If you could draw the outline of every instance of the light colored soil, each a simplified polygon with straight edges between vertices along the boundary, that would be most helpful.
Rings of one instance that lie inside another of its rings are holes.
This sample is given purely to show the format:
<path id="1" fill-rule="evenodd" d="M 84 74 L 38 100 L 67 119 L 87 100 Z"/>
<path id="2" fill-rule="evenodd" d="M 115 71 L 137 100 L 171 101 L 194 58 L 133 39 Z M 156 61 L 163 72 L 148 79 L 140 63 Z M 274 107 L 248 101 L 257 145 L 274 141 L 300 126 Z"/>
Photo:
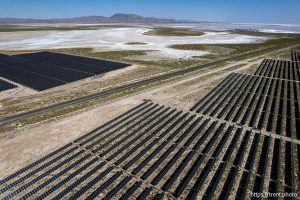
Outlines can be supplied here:
<path id="1" fill-rule="evenodd" d="M 18 87 L 11 89 L 3 91 L 0 94 L 0 101 L 7 98 L 14 98 L 26 96 L 38 93 L 36 91 L 31 89 L 18 84 L 10 81 L 11 80 L 6 79 L 2 77 L 0 78 L 2 79 L 13 84 L 18 86 Z M 0 104 L 0 111 L 1 109 L 1 102 Z"/>
<path id="2" fill-rule="evenodd" d="M 170 57 L 177 57 L 182 58 L 181 55 L 190 57 L 203 55 L 203 52 L 195 51 L 187 51 L 167 48 L 173 44 L 220 44 L 227 43 L 225 44 L 238 43 L 256 43 L 262 42 L 268 39 L 267 37 L 260 37 L 241 35 L 224 32 L 207 32 L 203 35 L 201 34 L 197 36 L 163 36 L 143 35 L 143 33 L 152 30 L 146 27 L 127 28 L 121 27 L 119 28 L 115 28 L 92 30 L 62 31 L 42 31 L 26 32 L 0 33 L 0 50 L 32 50 L 66 48 L 90 47 L 95 49 L 95 51 L 110 51 L 133 50 L 139 50 L 148 51 L 155 50 L 160 52 L 161 56 Z M 132 41 L 132 39 L 139 42 L 148 44 L 142 45 L 131 45 L 125 44 L 129 41 Z"/>
<path id="3" fill-rule="evenodd" d="M 177 54 L 173 54 L 172 49 L 168 49 L 170 50 L 164 54 L 161 54 L 161 52 L 156 50 L 157 51 L 148 51 L 147 50 L 146 55 L 138 56 L 133 56 L 127 57 L 127 59 L 143 61 L 167 61 L 183 59 L 188 59 L 191 57 L 197 57 L 197 58 L 210 53 L 202 51 L 194 51 L 190 50 L 186 51 L 182 50 L 178 51 Z"/>
<path id="4" fill-rule="evenodd" d="M 45 32 L 39 31 L 24 31 L 22 32 L 10 32 L 9 34 L 6 32 L 0 32 L 0 39 L 1 37 L 0 42 L 2 42 L 13 41 L 20 38 L 20 35 L 25 38 L 38 37 L 42 37 L 45 33 L 50 34 L 52 34 L 56 32 L 57 31 L 43 31 Z"/>
<path id="5" fill-rule="evenodd" d="M 130 70 L 134 70 L 145 66 L 142 66 L 134 64 L 135 65 L 132 65 L 128 67 L 121 69 L 109 72 L 104 74 L 104 75 L 101 79 L 101 81 L 106 81 L 104 80 L 110 79 L 115 77 L 120 76 L 120 77 L 127 72 L 132 71 Z"/>
<path id="6" fill-rule="evenodd" d="M 27 165 L 38 158 L 46 155 L 50 152 L 72 141 L 81 135 L 90 131 L 102 124 L 112 119 L 131 108 L 139 104 L 141 101 L 130 98 L 113 103 L 71 116 L 38 126 L 17 131 L 11 137 L 0 142 L 0 179 L 23 166 Z"/>
<path id="7" fill-rule="evenodd" d="M 208 87 L 213 87 L 231 73 L 234 72 L 240 72 L 247 69 L 256 63 L 260 63 L 261 60 L 254 62 L 248 62 L 250 63 L 244 61 L 231 64 L 225 66 L 217 69 L 211 70 L 207 72 L 173 83 L 153 90 L 146 95 L 142 94 L 143 97 L 165 105 L 167 105 L 188 111 L 188 110 L 208 92 L 206 89 Z M 223 72 L 218 75 L 215 74 L 223 70 L 236 66 L 240 65 L 243 64 L 245 65 L 237 68 L 238 69 L 227 71 L 229 72 Z M 210 75 L 214 75 L 211 77 Z"/>

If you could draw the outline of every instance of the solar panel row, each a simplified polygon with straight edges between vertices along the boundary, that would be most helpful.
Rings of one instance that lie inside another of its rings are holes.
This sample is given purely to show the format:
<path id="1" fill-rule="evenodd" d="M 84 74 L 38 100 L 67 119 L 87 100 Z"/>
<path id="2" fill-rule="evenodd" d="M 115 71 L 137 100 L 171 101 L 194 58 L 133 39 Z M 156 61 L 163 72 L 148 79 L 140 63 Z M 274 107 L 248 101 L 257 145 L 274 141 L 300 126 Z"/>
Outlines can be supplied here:
<path id="1" fill-rule="evenodd" d="M 50 52 L 40 52 L 36 53 L 19 55 L 19 57 L 25 58 L 52 64 L 54 65 L 61 66 L 75 70 L 76 70 L 93 74 L 97 74 L 104 73 L 109 71 L 118 69 L 123 68 L 128 66 L 128 64 L 109 61 L 90 58 L 85 57 L 62 54 Z"/>
<path id="2" fill-rule="evenodd" d="M 298 51 L 294 50 L 296 51 L 291 51 L 291 60 L 294 62 L 300 62 L 300 51 Z"/>

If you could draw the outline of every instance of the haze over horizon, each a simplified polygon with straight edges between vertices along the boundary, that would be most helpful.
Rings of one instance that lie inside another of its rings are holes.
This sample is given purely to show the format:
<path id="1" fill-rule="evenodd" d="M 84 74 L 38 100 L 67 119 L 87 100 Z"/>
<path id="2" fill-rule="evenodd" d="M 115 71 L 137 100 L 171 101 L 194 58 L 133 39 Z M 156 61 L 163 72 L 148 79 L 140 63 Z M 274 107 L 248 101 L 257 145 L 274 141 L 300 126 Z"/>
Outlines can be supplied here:
<path id="1" fill-rule="evenodd" d="M 19 0 L 0 0 L 0 18 L 33 18 L 38 19 L 65 18 L 87 16 L 110 16 L 116 13 L 131 13 L 147 17 L 170 18 L 178 20 L 210 21 L 221 22 L 246 23 L 260 23 L 283 24 L 300 24 L 300 0 L 269 0 L 261 1 L 257 0 L 247 1 L 218 0 L 214 1 L 184 0 L 167 0 L 163 1 L 155 0 L 147 0 L 143 1 L 131 0 L 124 1 L 124 0 L 107 1 L 101 0 L 96 1 L 70 0 L 61 1 L 57 0 L 44 0 L 46 1 L 30 0 L 25 1 Z"/>

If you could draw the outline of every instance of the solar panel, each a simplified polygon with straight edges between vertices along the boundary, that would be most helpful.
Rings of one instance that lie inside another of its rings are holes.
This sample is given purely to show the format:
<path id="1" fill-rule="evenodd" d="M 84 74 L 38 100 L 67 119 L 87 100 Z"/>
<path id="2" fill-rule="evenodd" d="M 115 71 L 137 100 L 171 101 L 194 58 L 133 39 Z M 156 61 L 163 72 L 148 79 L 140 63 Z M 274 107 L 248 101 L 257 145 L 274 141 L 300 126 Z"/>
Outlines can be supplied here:
<path id="1" fill-rule="evenodd" d="M 0 92 L 3 91 L 11 89 L 18 87 L 17 86 L 4 80 L 0 79 Z M 0 77 L 1 75 L 1 70 L 0 72 Z"/>

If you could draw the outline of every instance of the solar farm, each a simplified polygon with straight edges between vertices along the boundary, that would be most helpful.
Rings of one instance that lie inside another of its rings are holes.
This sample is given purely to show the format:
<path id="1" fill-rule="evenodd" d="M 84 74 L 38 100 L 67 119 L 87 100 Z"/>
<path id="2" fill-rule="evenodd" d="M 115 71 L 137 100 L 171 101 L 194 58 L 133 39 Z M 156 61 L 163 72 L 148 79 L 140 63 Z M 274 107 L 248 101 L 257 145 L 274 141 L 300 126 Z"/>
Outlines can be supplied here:
<path id="1" fill-rule="evenodd" d="M 21 169 L 0 181 L 0 194 L 3 199 L 76 199 L 80 198 L 89 199 L 235 199 L 251 199 L 251 193 L 271 192 L 291 193 L 299 191 L 300 159 L 300 67 L 296 60 L 298 53 L 292 52 L 292 61 L 270 60 L 263 60 L 254 75 L 241 73 L 232 73 L 187 111 L 160 104 L 150 100 L 145 100 L 135 107 L 40 159 Z M 71 63 L 84 63 L 77 68 L 72 68 L 74 72 L 95 73 L 101 73 L 96 66 L 98 61 L 70 56 L 46 52 L 20 55 L 19 59 L 29 59 L 33 62 L 44 62 L 48 64 L 57 66 L 66 62 Z M 87 70 L 83 70 L 86 66 L 92 66 Z M 113 69 L 114 65 L 107 68 Z"/>
<path id="2" fill-rule="evenodd" d="M 24 86 L 38 91 L 42 91 L 80 80 L 97 75 L 123 68 L 128 67 L 128 64 L 115 62 L 110 61 L 71 55 L 49 52 L 37 52 L 39 53 L 34 53 L 10 56 L 8 55 L 0 54 L 0 76 Z"/>

